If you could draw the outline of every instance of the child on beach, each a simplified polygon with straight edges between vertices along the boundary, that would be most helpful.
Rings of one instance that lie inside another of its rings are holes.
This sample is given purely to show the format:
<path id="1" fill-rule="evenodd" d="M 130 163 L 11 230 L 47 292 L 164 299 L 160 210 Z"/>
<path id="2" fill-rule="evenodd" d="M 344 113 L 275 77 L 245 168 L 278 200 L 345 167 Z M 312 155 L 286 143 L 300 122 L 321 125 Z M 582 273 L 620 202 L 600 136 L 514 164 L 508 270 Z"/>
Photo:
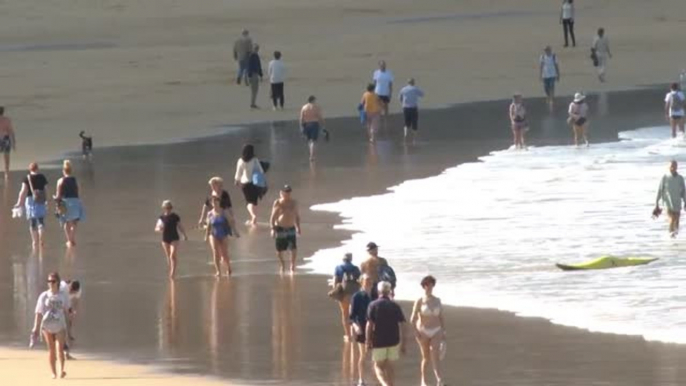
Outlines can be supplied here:
<path id="1" fill-rule="evenodd" d="M 165 200 L 162 204 L 163 213 L 159 218 L 155 227 L 155 231 L 162 234 L 162 247 L 168 260 L 169 270 L 169 278 L 174 278 L 177 265 L 177 255 L 178 241 L 180 240 L 179 231 L 183 236 L 185 241 L 189 239 L 181 223 L 180 217 L 172 211 L 173 207 L 171 201 Z"/>

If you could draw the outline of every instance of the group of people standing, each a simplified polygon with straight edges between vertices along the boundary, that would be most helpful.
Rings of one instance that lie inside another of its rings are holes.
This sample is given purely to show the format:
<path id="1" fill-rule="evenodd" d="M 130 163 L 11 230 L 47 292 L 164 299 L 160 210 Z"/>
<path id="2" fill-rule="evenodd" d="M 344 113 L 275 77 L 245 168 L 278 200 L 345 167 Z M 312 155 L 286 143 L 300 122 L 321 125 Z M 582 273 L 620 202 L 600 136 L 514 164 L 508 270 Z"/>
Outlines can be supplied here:
<path id="1" fill-rule="evenodd" d="M 372 241 L 367 246 L 368 258 L 358 267 L 352 263 L 352 253 L 344 254 L 343 263 L 336 267 L 329 296 L 338 301 L 341 312 L 341 319 L 345 343 L 357 345 L 357 366 L 358 386 L 365 385 L 367 379 L 365 365 L 370 355 L 377 380 L 381 385 L 388 386 L 395 384 L 395 364 L 406 351 L 407 341 L 412 332 L 421 351 L 422 358 L 420 367 L 421 385 L 428 385 L 429 366 L 431 366 L 438 385 L 444 385 L 440 363 L 444 358 L 447 347 L 441 300 L 432 293 L 437 281 L 433 276 L 427 276 L 420 282 L 425 294 L 415 302 L 410 319 L 409 329 L 402 308 L 393 300 L 396 283 L 395 273 L 385 258 L 379 256 L 379 246 Z"/>

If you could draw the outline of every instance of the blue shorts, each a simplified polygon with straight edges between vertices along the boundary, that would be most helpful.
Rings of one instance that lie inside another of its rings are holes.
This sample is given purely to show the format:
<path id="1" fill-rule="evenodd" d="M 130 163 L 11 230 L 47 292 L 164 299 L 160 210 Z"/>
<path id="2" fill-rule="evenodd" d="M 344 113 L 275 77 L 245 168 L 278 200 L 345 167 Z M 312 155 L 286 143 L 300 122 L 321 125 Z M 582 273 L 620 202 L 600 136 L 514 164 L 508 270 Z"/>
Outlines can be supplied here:
<path id="1" fill-rule="evenodd" d="M 318 122 L 308 122 L 303 124 L 303 133 L 307 139 L 309 141 L 313 141 L 313 142 L 317 141 L 320 129 L 320 126 Z"/>
<path id="2" fill-rule="evenodd" d="M 553 95 L 555 88 L 555 86 L 556 78 L 552 77 L 554 78 L 545 78 L 543 79 L 544 89 L 546 95 L 549 96 Z"/>

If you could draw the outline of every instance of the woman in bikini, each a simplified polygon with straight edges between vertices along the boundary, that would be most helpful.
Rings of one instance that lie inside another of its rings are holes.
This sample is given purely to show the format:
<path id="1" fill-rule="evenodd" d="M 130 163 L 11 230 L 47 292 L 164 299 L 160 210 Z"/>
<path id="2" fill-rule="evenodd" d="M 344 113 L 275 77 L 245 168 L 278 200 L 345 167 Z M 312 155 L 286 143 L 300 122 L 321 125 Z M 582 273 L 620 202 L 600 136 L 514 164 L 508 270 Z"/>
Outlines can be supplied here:
<path id="1" fill-rule="evenodd" d="M 425 295 L 416 301 L 413 308 L 411 319 L 411 323 L 415 330 L 416 339 L 420 347 L 422 358 L 420 370 L 421 374 L 422 386 L 428 385 L 426 377 L 429 364 L 431 362 L 438 385 L 444 385 L 442 378 L 440 367 L 440 344 L 445 340 L 446 332 L 445 334 L 441 300 L 433 295 L 433 290 L 437 280 L 432 276 L 427 276 L 421 280 L 421 285 L 425 292 Z"/>
<path id="2" fill-rule="evenodd" d="M 568 112 L 569 116 L 568 123 L 572 125 L 574 136 L 574 142 L 575 146 L 579 147 L 579 137 L 582 137 L 587 147 L 589 146 L 587 135 L 588 123 L 588 115 L 589 107 L 585 100 L 586 96 L 581 93 L 576 93 L 573 102 L 570 104 Z"/>
<path id="3" fill-rule="evenodd" d="M 31 341 L 35 342 L 38 337 L 39 331 L 41 331 L 49 352 L 49 361 L 53 379 L 57 378 L 56 363 L 57 356 L 59 355 L 60 367 L 60 378 L 66 377 L 65 366 L 65 352 L 64 348 L 67 334 L 67 318 L 69 307 L 69 298 L 66 292 L 60 290 L 60 279 L 59 274 L 54 272 L 48 275 L 48 289 L 39 296 L 36 307 L 34 325 L 32 332 Z"/>
<path id="4" fill-rule="evenodd" d="M 524 135 L 528 127 L 526 116 L 526 110 L 523 104 L 523 99 L 521 94 L 518 93 L 513 95 L 513 100 L 509 108 L 509 115 L 511 123 L 512 133 L 513 131 L 515 149 L 524 149 L 525 147 Z"/>
<path id="5" fill-rule="evenodd" d="M 228 247 L 229 242 L 228 238 L 233 234 L 238 238 L 240 236 L 236 227 L 234 218 L 221 207 L 221 197 L 213 196 L 211 200 L 212 204 L 212 210 L 208 213 L 205 240 L 209 242 L 212 249 L 216 271 L 215 276 L 221 277 L 221 261 L 224 261 L 227 266 L 227 276 L 230 276 L 232 272 L 230 262 Z"/>

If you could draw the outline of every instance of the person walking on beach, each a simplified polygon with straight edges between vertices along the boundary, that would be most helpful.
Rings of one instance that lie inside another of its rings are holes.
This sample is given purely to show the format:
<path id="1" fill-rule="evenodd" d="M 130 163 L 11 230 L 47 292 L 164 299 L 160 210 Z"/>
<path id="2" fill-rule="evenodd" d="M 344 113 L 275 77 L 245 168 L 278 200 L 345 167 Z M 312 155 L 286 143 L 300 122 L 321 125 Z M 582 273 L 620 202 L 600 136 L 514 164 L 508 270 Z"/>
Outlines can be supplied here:
<path id="1" fill-rule="evenodd" d="M 682 202 L 686 202 L 686 188 L 683 177 L 677 172 L 678 166 L 677 161 L 673 160 L 670 162 L 669 173 L 663 176 L 660 182 L 657 194 L 655 211 L 653 213 L 656 218 L 661 211 L 660 206 L 660 200 L 665 205 L 669 219 L 669 232 L 671 237 L 675 238 L 679 232 L 680 215 L 682 208 Z"/>
<path id="2" fill-rule="evenodd" d="M 222 209 L 226 211 L 233 217 L 232 206 L 232 202 L 229 193 L 223 189 L 223 178 L 216 176 L 207 181 L 210 188 L 210 195 L 206 199 L 202 207 L 200 217 L 198 221 L 198 226 L 202 227 L 206 226 L 207 221 L 206 217 L 208 212 L 212 209 L 211 199 L 214 197 L 220 197 L 220 205 Z"/>
<path id="3" fill-rule="evenodd" d="M 317 142 L 320 130 L 323 128 L 324 122 L 323 115 L 320 107 L 316 102 L 316 96 L 310 95 L 307 102 L 302 108 L 300 114 L 300 126 L 303 133 L 307 140 L 309 149 L 309 158 L 311 162 L 315 160 L 316 141 Z"/>
<path id="4" fill-rule="evenodd" d="M 360 269 L 351 262 L 353 257 L 351 253 L 346 253 L 343 258 L 343 262 L 335 268 L 333 280 L 334 291 L 338 292 L 337 300 L 339 304 L 341 315 L 341 320 L 344 333 L 343 338 L 345 342 L 349 342 L 351 331 L 350 326 L 350 302 L 353 295 L 358 292 L 360 288 L 359 281 L 361 274 Z"/>
<path id="5" fill-rule="evenodd" d="M 10 156 L 10 151 L 16 151 L 16 141 L 15 134 L 11 120 L 4 115 L 5 109 L 4 107 L 0 106 L 0 153 L 2 153 L 4 158 L 4 176 L 5 180 L 9 180 Z"/>
<path id="6" fill-rule="evenodd" d="M 546 96 L 547 103 L 551 106 L 553 105 L 555 94 L 555 83 L 559 81 L 560 75 L 559 67 L 556 55 L 552 52 L 552 48 L 549 46 L 544 47 L 544 53 L 540 56 L 539 61 L 540 65 L 539 72 L 540 77 L 543 83 L 544 89 Z"/>
<path id="7" fill-rule="evenodd" d="M 579 138 L 581 137 L 584 141 L 587 147 L 589 146 L 587 135 L 588 123 L 588 114 L 589 108 L 586 102 L 586 97 L 581 93 L 577 92 L 572 103 L 570 103 L 568 111 L 569 116 L 568 121 L 571 125 L 573 129 L 575 146 L 579 147 Z"/>
<path id="8" fill-rule="evenodd" d="M 174 278 L 177 266 L 177 259 L 178 241 L 180 240 L 179 233 L 181 233 L 186 241 L 189 240 L 181 222 L 181 218 L 177 214 L 173 212 L 173 206 L 170 200 L 165 200 L 162 204 L 163 213 L 161 214 L 155 227 L 155 231 L 162 234 L 162 247 L 167 258 L 169 270 L 169 278 L 172 279 Z"/>
<path id="9" fill-rule="evenodd" d="M 515 93 L 511 104 L 509 108 L 509 116 L 514 139 L 514 145 L 515 149 L 524 149 L 526 148 L 524 139 L 526 130 L 528 130 L 528 125 L 526 117 L 526 110 L 523 104 L 523 99 L 521 93 Z"/>
<path id="10" fill-rule="evenodd" d="M 385 125 L 389 111 L 389 106 L 393 93 L 393 84 L 394 78 L 391 71 L 387 70 L 385 61 L 382 60 L 378 62 L 379 68 L 373 72 L 373 79 L 375 87 L 374 91 L 382 103 L 384 122 Z"/>
<path id="11" fill-rule="evenodd" d="M 366 332 L 367 346 L 372 352 L 372 357 L 378 381 L 384 386 L 391 386 L 395 384 L 394 364 L 406 350 L 407 334 L 404 315 L 399 305 L 390 299 L 392 288 L 391 283 L 383 281 L 378 284 L 379 298 L 371 303 L 368 308 Z"/>
<path id="12" fill-rule="evenodd" d="M 574 26 L 575 10 L 573 0 L 563 0 L 562 7 L 561 5 L 560 22 L 563 26 L 564 40 L 565 42 L 564 47 L 569 47 L 569 37 L 571 37 L 572 45 L 574 48 L 576 45 L 574 30 Z"/>
<path id="13" fill-rule="evenodd" d="M 595 61 L 598 61 L 596 66 L 598 74 L 598 78 L 600 82 L 605 82 L 606 78 L 607 63 L 609 58 L 612 58 L 609 41 L 605 33 L 604 28 L 599 28 L 596 35 L 593 40 L 591 49 L 592 51 L 592 56 L 595 56 Z"/>
<path id="14" fill-rule="evenodd" d="M 66 237 L 66 243 L 67 247 L 72 247 L 76 245 L 76 232 L 78 223 L 84 220 L 84 215 L 82 203 L 79 196 L 79 187 L 76 179 L 73 175 L 73 171 L 71 163 L 68 159 L 63 162 L 63 177 L 58 180 L 56 186 L 56 194 L 54 198 L 57 208 L 59 222 L 62 226 Z"/>
<path id="15" fill-rule="evenodd" d="M 29 174 L 24 178 L 17 202 L 14 207 L 15 209 L 24 208 L 25 213 L 30 225 L 30 231 L 33 247 L 43 246 L 44 219 L 47 212 L 47 202 L 46 198 L 48 194 L 47 188 L 48 182 L 45 176 L 39 172 L 39 168 L 37 163 L 31 163 L 29 166 Z"/>
<path id="16" fill-rule="evenodd" d="M 248 61 L 253 47 L 253 43 L 248 30 L 244 29 L 242 32 L 240 37 L 235 41 L 233 51 L 234 60 L 236 60 L 238 64 L 238 70 L 236 83 L 240 85 L 242 80 L 245 80 L 245 84 L 248 85 Z"/>
<path id="17" fill-rule="evenodd" d="M 366 116 L 366 123 L 370 142 L 374 143 L 376 139 L 376 135 L 379 129 L 380 116 L 382 108 L 382 102 L 378 95 L 375 92 L 375 84 L 369 84 L 366 89 L 366 91 L 362 96 L 361 104 Z"/>
<path id="18" fill-rule="evenodd" d="M 359 355 L 357 364 L 358 376 L 358 382 L 357 386 L 365 386 L 365 362 L 367 357 L 366 340 L 366 335 L 367 313 L 369 305 L 372 301 L 372 290 L 373 284 L 371 278 L 365 274 L 360 275 L 361 290 L 351 296 L 349 318 L 351 325 L 351 331 L 358 348 Z"/>
<path id="19" fill-rule="evenodd" d="M 297 255 L 297 235 L 301 235 L 300 219 L 299 210 L 297 201 L 292 198 L 292 189 L 289 185 L 285 185 L 281 190 L 279 199 L 274 201 L 270 218 L 271 235 L 275 238 L 275 244 L 277 256 L 280 264 L 280 271 L 284 274 L 285 266 L 283 256 L 285 251 L 290 250 L 290 272 L 294 274 Z"/>
<path id="20" fill-rule="evenodd" d="M 250 54 L 248 64 L 248 78 L 251 90 L 251 103 L 250 107 L 253 109 L 259 109 L 259 106 L 257 106 L 256 101 L 260 83 L 263 79 L 263 74 L 261 62 L 261 59 L 259 55 L 259 45 L 254 43 L 252 51 Z"/>
<path id="21" fill-rule="evenodd" d="M 262 188 L 254 184 L 256 174 L 264 176 L 264 171 L 259 160 L 255 155 L 254 146 L 250 144 L 247 144 L 243 147 L 241 156 L 238 160 L 235 175 L 235 184 L 241 187 L 245 199 L 247 204 L 247 209 L 251 218 L 245 223 L 248 225 L 257 225 L 257 218 L 256 209 L 258 202 L 262 195 Z"/>
<path id="22" fill-rule="evenodd" d="M 221 201 L 219 197 L 211 197 L 212 209 L 208 214 L 208 224 L 205 235 L 205 241 L 209 242 L 213 253 L 215 269 L 215 277 L 221 277 L 221 262 L 223 261 L 227 267 L 227 276 L 231 276 L 232 272 L 229 251 L 228 249 L 230 236 L 240 237 L 238 230 L 235 225 L 235 222 L 232 216 L 228 215 L 226 211 L 221 208 Z"/>
<path id="23" fill-rule="evenodd" d="M 441 359 L 441 344 L 445 345 L 446 335 L 444 326 L 441 299 L 433 295 L 433 290 L 436 284 L 436 279 L 432 276 L 426 276 L 421 280 L 421 285 L 424 290 L 424 295 L 415 302 L 410 321 L 411 325 L 415 328 L 415 336 L 421 351 L 422 359 L 420 368 L 422 385 L 428 385 L 427 376 L 429 364 L 432 365 L 437 384 L 440 386 L 444 385 L 442 378 L 440 363 Z"/>
<path id="24" fill-rule="evenodd" d="M 60 284 L 60 291 L 67 295 L 69 299 L 69 305 L 67 321 L 67 335 L 64 349 L 67 361 L 74 359 L 70 354 L 70 346 L 75 340 L 73 333 L 76 318 L 79 312 L 81 293 L 81 283 L 77 280 L 62 280 Z"/>
<path id="25" fill-rule="evenodd" d="M 404 137 L 408 138 L 408 132 L 411 130 L 413 141 L 415 140 L 418 129 L 418 120 L 419 116 L 418 109 L 419 99 L 425 96 L 423 91 L 415 85 L 415 78 L 410 78 L 407 83 L 407 85 L 400 90 L 399 97 L 403 110 L 404 120 Z"/>
<path id="26" fill-rule="evenodd" d="M 282 111 L 284 108 L 284 85 L 286 69 L 282 60 L 282 55 L 280 51 L 276 51 L 273 53 L 274 59 L 269 62 L 268 67 L 268 75 L 271 87 L 271 96 L 273 104 L 273 109 L 276 111 L 279 107 Z"/>
<path id="27" fill-rule="evenodd" d="M 66 377 L 65 366 L 65 353 L 64 349 L 67 333 L 67 318 L 69 306 L 69 298 L 67 294 L 60 290 L 60 278 L 58 273 L 54 272 L 49 274 L 47 279 L 48 289 L 42 293 L 38 298 L 35 310 L 34 324 L 31 336 L 31 346 L 37 339 L 40 331 L 49 351 L 49 362 L 53 379 L 57 378 L 56 360 L 59 356 L 60 368 L 60 378 Z"/>
<path id="28" fill-rule="evenodd" d="M 670 123 L 671 128 L 672 138 L 676 138 L 677 134 L 677 128 L 682 133 L 684 133 L 684 128 L 686 101 L 686 97 L 680 89 L 679 83 L 672 83 L 670 89 L 665 98 L 665 112 L 667 119 Z"/>
<path id="29" fill-rule="evenodd" d="M 372 280 L 373 287 L 372 291 L 374 300 L 378 297 L 378 293 L 376 291 L 377 284 L 381 281 L 387 281 L 392 284 L 392 288 L 395 288 L 396 279 L 395 274 L 385 258 L 379 256 L 378 252 L 379 248 L 377 244 L 373 242 L 367 244 L 367 250 L 369 257 L 360 266 L 362 274 L 367 274 Z"/>

